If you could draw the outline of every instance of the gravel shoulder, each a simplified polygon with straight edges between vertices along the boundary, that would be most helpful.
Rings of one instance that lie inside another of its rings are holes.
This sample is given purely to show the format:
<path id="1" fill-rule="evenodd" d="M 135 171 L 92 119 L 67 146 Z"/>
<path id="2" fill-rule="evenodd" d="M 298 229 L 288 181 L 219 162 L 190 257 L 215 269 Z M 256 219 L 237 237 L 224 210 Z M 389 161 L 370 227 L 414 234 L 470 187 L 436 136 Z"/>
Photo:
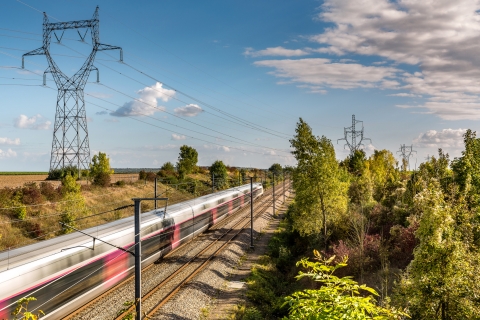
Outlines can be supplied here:
<path id="1" fill-rule="evenodd" d="M 254 228 L 254 249 L 250 250 L 250 231 L 248 230 L 239 235 L 235 241 L 224 250 L 220 257 L 216 258 L 207 268 L 181 290 L 174 299 L 169 301 L 152 319 L 227 319 L 235 306 L 244 303 L 246 289 L 245 280 L 250 273 L 251 267 L 266 251 L 268 242 L 277 228 L 290 200 L 287 193 L 287 201 L 283 205 L 283 196 L 276 201 L 277 217 L 273 217 L 273 209 L 269 208 L 262 216 L 255 221 Z"/>

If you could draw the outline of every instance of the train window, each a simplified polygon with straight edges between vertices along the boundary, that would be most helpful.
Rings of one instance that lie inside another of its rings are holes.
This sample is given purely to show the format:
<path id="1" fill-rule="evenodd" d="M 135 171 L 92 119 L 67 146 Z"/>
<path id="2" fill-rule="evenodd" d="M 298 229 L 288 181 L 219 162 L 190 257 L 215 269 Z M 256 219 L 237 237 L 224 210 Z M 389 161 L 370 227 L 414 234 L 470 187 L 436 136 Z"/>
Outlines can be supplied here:
<path id="1" fill-rule="evenodd" d="M 219 202 L 216 203 L 220 204 L 224 202 L 225 202 L 225 198 L 223 198 L 217 201 Z"/>
<path id="2" fill-rule="evenodd" d="M 166 218 L 168 219 L 164 219 L 162 222 L 163 229 L 164 228 L 166 228 L 171 226 L 175 223 L 174 222 L 173 218 Z"/>

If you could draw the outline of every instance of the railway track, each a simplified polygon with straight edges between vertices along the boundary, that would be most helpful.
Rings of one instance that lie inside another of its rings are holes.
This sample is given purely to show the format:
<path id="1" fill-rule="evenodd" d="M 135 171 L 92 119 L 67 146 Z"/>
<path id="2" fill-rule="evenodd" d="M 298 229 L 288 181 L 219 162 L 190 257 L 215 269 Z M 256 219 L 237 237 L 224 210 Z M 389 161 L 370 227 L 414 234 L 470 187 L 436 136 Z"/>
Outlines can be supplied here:
<path id="1" fill-rule="evenodd" d="M 209 232 L 200 235 L 172 251 L 163 257 L 160 264 L 152 264 L 142 269 L 142 292 L 147 292 L 142 298 L 142 303 L 144 310 L 148 310 L 147 314 L 150 316 L 158 310 L 179 291 L 181 287 L 187 283 L 206 267 L 211 260 L 216 256 L 244 230 L 249 228 L 250 214 L 250 206 L 247 205 L 211 228 Z M 110 312 L 107 312 L 106 307 L 101 305 L 107 301 L 114 302 L 116 298 L 112 298 L 117 290 L 120 291 L 134 282 L 133 275 L 75 311 L 63 319 L 103 319 L 108 318 L 123 319 L 135 309 L 134 304 L 119 315 L 111 314 L 112 309 L 119 310 L 122 308 L 115 308 L 110 304 Z M 272 189 L 268 189 L 254 204 L 255 219 L 262 215 L 272 204 Z M 102 310 L 109 314 L 102 317 L 92 316 L 97 312 L 103 314 Z M 282 193 L 281 188 L 275 192 L 277 196 Z M 173 260 L 175 266 L 171 266 L 169 259 Z M 188 249 L 189 245 L 195 249 Z M 200 242 L 196 244 L 191 242 Z"/>

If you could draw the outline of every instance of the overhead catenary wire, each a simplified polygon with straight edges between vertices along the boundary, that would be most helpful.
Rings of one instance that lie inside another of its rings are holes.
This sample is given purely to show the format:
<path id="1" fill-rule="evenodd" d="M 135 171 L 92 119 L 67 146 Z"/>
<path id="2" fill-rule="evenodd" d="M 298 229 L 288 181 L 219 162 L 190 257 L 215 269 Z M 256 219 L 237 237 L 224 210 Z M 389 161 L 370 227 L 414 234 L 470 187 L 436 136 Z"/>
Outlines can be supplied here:
<path id="1" fill-rule="evenodd" d="M 235 149 L 242 151 L 266 155 L 274 156 L 278 156 L 283 157 L 280 155 L 263 153 L 259 152 L 251 151 L 235 147 L 223 145 L 190 136 L 190 138 L 217 145 L 230 148 Z M 276 150 L 277 151 L 281 151 L 286 153 L 290 153 L 288 151 L 282 150 L 277 149 L 260 145 L 253 143 L 247 142 L 249 144 L 263 148 Z M 156 127 L 178 134 L 185 135 L 182 133 L 176 132 L 157 126 Z M 97 99 L 104 100 L 105 102 L 113 104 L 113 103 L 86 93 L 84 94 L 89 95 Z M 147 115 L 143 115 L 151 118 L 161 122 L 166 122 L 164 121 Z M 132 117 L 130 116 L 126 116 L 133 119 L 144 123 L 148 123 Z M 29 70 L 28 71 L 39 76 L 44 76 L 30 70 Z M 8 54 L 7 55 L 17 59 L 21 58 Z M 181 119 L 190 122 L 192 121 L 187 120 L 172 114 L 173 115 Z M 48 86 L 42 86 L 50 89 L 55 90 L 55 89 Z M 103 108 L 110 111 L 114 113 L 114 110 L 109 110 L 111 109 Z M 170 125 L 178 127 L 180 126 L 168 123 Z M 114 104 L 115 106 L 121 107 L 120 105 Z M 129 96 L 130 98 L 135 99 L 135 98 Z M 208 134 L 201 133 L 201 134 L 208 135 Z M 0 51 L 0 53 L 6 53 Z M 21 70 L 27 70 L 26 68 Z M 192 131 L 194 130 L 188 129 L 186 129 Z M 226 138 L 222 140 L 227 140 Z M 117 72 L 121 74 L 120 72 L 116 71 Z M 93 104 L 97 106 L 99 105 Z M 144 103 L 143 101 L 140 102 Z"/>
<path id="2" fill-rule="evenodd" d="M 130 65 L 131 64 L 124 63 L 125 65 L 157 82 L 159 82 L 174 91 L 204 106 L 206 106 L 222 114 L 235 120 L 234 123 L 262 132 L 276 136 L 280 138 L 285 139 L 290 136 L 282 132 L 271 129 L 261 126 L 249 121 L 233 115 L 220 109 L 215 107 L 173 87 L 162 81 Z M 149 86 L 148 85 L 128 76 L 123 73 L 101 63 L 99 64 L 109 69 L 118 73 L 123 76 L 128 78 L 145 86 Z M 57 43 L 69 49 L 86 57 L 87 56 L 72 48 L 61 43 Z M 209 112 L 204 109 L 203 111 L 227 121 L 233 121 L 231 120 Z M 56 55 L 61 56 L 77 58 L 81 58 L 81 57 L 58 54 Z M 183 101 L 175 97 L 171 96 L 171 98 L 179 101 L 188 104 L 188 102 Z M 99 59 L 95 60 L 102 61 L 115 61 L 117 60 Z M 105 54 L 113 58 L 112 56 L 107 53 L 103 52 Z M 162 92 L 163 95 L 170 96 L 167 94 Z M 19 49 L 8 48 L 14 50 L 21 50 Z M 33 39 L 29 39 L 25 38 L 27 40 L 38 40 Z M 155 91 L 159 91 L 154 88 L 151 88 Z M 278 135 L 279 134 L 285 135 L 283 137 Z M 272 132 L 264 131 L 266 130 L 272 131 Z M 22 31 L 16 31 L 19 32 L 24 32 Z M 271 132 L 279 133 L 277 134 Z M 15 31 L 10 29 L 8 30 Z"/>
<path id="3" fill-rule="evenodd" d="M 99 84 L 111 90 L 126 96 L 136 101 L 152 108 L 168 114 L 177 118 L 183 120 L 201 127 L 202 128 L 218 133 L 243 142 L 249 144 L 253 146 L 261 147 L 277 151 L 285 152 L 290 153 L 289 151 L 269 147 L 250 142 L 243 139 L 237 138 L 228 134 L 218 131 L 214 129 L 208 128 L 202 125 L 189 120 L 178 116 L 173 113 L 167 111 L 157 107 L 139 99 L 133 97 L 127 94 L 103 84 Z M 197 133 L 207 135 L 203 133 L 189 129 L 184 127 L 180 127 L 180 128 L 191 131 Z M 90 94 L 86 93 L 88 95 L 108 103 L 107 99 L 102 99 L 94 96 Z M 171 123 L 158 119 L 157 120 L 169 124 Z M 238 143 L 238 142 L 233 141 L 222 138 L 223 139 L 231 142 Z M 209 135 L 208 136 L 216 138 L 215 136 Z M 116 105 L 120 107 L 122 106 Z"/>
<path id="4" fill-rule="evenodd" d="M 252 123 L 235 116 L 229 114 L 220 109 L 217 108 L 196 98 L 181 91 L 169 85 L 164 82 L 153 77 L 149 75 L 144 72 L 137 69 L 123 61 L 121 63 L 146 76 L 155 81 L 160 83 L 166 87 L 171 89 L 204 106 L 207 106 L 215 110 L 220 113 L 233 118 L 242 123 L 234 122 L 234 123 L 249 127 L 249 128 L 282 138 L 282 139 L 286 139 L 286 137 L 282 137 L 276 134 L 264 130 L 269 130 L 271 129 L 260 127 Z M 99 62 L 98 64 L 103 66 L 123 76 L 144 86 L 148 87 L 148 85 L 125 74 L 115 69 L 104 64 Z M 188 104 L 188 103 L 178 98 L 168 94 L 160 91 L 154 88 L 150 88 L 153 90 L 178 101 Z M 83 54 L 78 51 L 62 44 L 65 47 L 79 54 Z M 221 117 L 219 117 L 230 122 L 231 120 Z M 213 116 L 219 116 L 217 115 L 211 113 Z M 287 135 L 282 133 L 280 134 Z"/>
<path id="5" fill-rule="evenodd" d="M 175 54 L 171 52 L 167 49 L 160 45 L 161 44 L 157 41 L 153 41 L 147 38 L 144 33 L 141 33 L 128 26 L 123 22 L 118 20 L 106 12 L 105 15 L 110 17 L 115 21 L 120 24 L 131 30 L 151 43 L 161 48 L 178 59 L 193 67 L 198 70 L 219 82 L 229 87 L 245 96 L 249 96 L 249 95 L 243 92 L 223 81 L 217 78 L 200 68 L 196 66 Z M 253 97 L 253 99 L 263 104 L 268 105 L 261 101 Z M 253 106 L 256 107 L 258 106 Z"/>

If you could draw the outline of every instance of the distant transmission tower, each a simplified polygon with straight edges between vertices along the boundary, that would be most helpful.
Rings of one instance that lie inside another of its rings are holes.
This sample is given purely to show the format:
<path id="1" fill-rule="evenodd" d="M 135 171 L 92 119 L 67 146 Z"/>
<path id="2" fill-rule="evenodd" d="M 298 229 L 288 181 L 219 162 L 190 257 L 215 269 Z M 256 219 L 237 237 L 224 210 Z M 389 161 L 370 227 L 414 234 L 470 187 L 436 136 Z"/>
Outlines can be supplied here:
<path id="1" fill-rule="evenodd" d="M 79 170 L 79 175 L 81 169 L 88 169 L 90 161 L 90 153 L 84 95 L 84 88 L 91 71 L 97 70 L 97 83 L 99 79 L 99 71 L 93 64 L 97 51 L 120 49 L 120 61 L 123 61 L 123 50 L 119 47 L 99 43 L 99 30 L 98 5 L 92 19 L 66 22 L 49 23 L 46 13 L 44 11 L 43 30 L 43 46 L 27 53 L 22 56 L 22 68 L 24 68 L 24 56 L 45 55 L 47 59 L 49 67 L 45 70 L 42 83 L 46 86 L 46 73 L 51 73 L 57 86 L 58 90 L 55 121 L 51 154 L 50 171 L 68 166 L 76 166 Z M 92 50 L 80 70 L 71 77 L 66 76 L 57 66 L 50 54 L 50 41 L 51 43 L 52 32 L 59 43 L 62 39 L 64 31 L 68 29 L 76 29 L 80 37 L 80 41 L 85 42 L 85 38 L 90 28 L 92 39 Z M 55 31 L 63 31 L 59 38 Z M 80 33 L 79 29 L 86 29 L 84 33 Z"/>
<path id="2" fill-rule="evenodd" d="M 371 138 L 364 138 L 364 132 L 363 121 L 355 120 L 355 115 L 352 115 L 352 126 L 344 128 L 344 138 L 337 140 L 337 144 L 341 139 L 347 141 L 344 147 L 348 146 L 350 150 L 350 154 L 353 155 L 355 151 L 359 150 L 361 146 L 364 146 L 362 142 L 365 140 L 369 140 L 371 142 Z M 356 125 L 361 122 L 361 130 L 356 130 Z M 358 142 L 356 141 L 359 137 Z"/>
<path id="3" fill-rule="evenodd" d="M 409 160 L 412 155 L 412 152 L 416 152 L 415 153 L 418 151 L 413 150 L 413 145 L 407 146 L 404 144 L 400 146 L 400 150 L 397 151 L 397 153 L 401 153 L 402 158 L 405 162 L 409 169 L 410 169 L 409 164 Z"/>

